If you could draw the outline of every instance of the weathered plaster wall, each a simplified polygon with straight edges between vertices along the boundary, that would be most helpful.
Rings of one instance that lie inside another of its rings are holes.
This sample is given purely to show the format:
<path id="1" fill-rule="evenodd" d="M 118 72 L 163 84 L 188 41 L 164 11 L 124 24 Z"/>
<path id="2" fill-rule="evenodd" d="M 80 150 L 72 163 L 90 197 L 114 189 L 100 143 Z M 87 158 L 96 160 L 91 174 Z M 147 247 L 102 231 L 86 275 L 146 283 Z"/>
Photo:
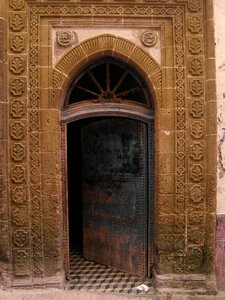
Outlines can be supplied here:
<path id="1" fill-rule="evenodd" d="M 225 44 L 225 36 L 224 32 L 225 24 L 225 0 L 214 0 L 215 27 L 216 57 L 216 78 L 217 82 L 218 118 L 218 170 L 217 203 L 217 214 L 225 214 L 225 85 L 225 50 L 224 52 Z"/>

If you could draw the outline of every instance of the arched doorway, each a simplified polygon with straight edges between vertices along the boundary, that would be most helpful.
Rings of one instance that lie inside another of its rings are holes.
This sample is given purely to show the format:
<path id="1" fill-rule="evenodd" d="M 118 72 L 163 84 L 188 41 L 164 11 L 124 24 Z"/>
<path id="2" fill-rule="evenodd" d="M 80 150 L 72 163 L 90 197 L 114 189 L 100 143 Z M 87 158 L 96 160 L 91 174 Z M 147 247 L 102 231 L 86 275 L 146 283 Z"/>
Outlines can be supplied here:
<path id="1" fill-rule="evenodd" d="M 154 113 L 152 96 L 143 78 L 133 67 L 117 58 L 109 56 L 105 56 L 92 62 L 79 71 L 69 87 L 64 109 L 68 111 L 73 111 L 74 119 L 70 116 L 67 128 L 67 149 L 69 228 L 69 241 L 70 247 L 78 247 L 85 258 L 134 274 L 144 276 L 150 276 L 153 258 L 154 183 Z M 86 110 L 86 114 L 77 117 L 76 112 L 81 110 L 82 105 Z"/>

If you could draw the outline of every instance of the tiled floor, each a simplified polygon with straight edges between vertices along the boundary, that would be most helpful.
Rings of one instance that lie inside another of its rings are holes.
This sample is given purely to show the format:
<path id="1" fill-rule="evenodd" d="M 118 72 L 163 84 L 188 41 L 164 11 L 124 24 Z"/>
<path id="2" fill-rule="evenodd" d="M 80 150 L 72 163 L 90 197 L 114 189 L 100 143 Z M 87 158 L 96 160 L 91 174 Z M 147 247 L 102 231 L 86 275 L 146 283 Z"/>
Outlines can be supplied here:
<path id="1" fill-rule="evenodd" d="M 70 253 L 70 280 L 68 284 L 67 288 L 71 290 L 76 289 L 76 290 L 95 291 L 112 293 L 137 294 L 143 295 L 150 294 L 155 294 L 154 290 L 151 284 L 151 280 L 148 278 L 142 278 L 137 276 L 124 273 L 110 268 L 104 265 L 99 264 L 84 259 L 81 255 L 77 250 L 72 250 Z M 148 285 L 149 289 L 147 292 L 137 290 L 137 287 L 142 284 Z"/>

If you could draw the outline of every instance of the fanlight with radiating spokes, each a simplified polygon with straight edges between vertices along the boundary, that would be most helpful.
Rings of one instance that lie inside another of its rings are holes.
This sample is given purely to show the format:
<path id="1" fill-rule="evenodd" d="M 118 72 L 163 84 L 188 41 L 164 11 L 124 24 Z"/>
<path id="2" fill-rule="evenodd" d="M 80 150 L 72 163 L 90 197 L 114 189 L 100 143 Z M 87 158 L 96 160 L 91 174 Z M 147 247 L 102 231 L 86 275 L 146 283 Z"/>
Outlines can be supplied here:
<path id="1" fill-rule="evenodd" d="M 69 93 L 65 104 L 68 106 L 83 101 L 87 101 L 95 103 L 113 103 L 134 102 L 143 106 L 153 109 L 152 100 L 152 96 L 149 92 L 146 84 L 143 78 L 139 75 L 135 69 L 128 64 L 116 58 L 110 57 L 105 57 L 100 59 L 99 59 L 85 67 L 75 78 L 69 89 Z"/>

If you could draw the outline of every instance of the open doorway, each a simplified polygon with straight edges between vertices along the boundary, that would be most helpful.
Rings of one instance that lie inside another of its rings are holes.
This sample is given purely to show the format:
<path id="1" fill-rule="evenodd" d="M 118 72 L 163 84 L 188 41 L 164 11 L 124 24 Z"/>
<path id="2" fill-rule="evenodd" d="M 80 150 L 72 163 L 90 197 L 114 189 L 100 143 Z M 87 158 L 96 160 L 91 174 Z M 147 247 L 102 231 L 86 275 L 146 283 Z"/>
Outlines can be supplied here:
<path id="1" fill-rule="evenodd" d="M 151 262 L 153 211 L 153 171 L 154 167 L 153 156 L 153 122 L 146 123 L 126 118 L 112 117 L 95 117 L 74 122 L 67 124 L 68 174 L 69 235 L 70 250 L 75 248 L 86 259 L 133 274 L 144 277 L 150 275 Z"/>

